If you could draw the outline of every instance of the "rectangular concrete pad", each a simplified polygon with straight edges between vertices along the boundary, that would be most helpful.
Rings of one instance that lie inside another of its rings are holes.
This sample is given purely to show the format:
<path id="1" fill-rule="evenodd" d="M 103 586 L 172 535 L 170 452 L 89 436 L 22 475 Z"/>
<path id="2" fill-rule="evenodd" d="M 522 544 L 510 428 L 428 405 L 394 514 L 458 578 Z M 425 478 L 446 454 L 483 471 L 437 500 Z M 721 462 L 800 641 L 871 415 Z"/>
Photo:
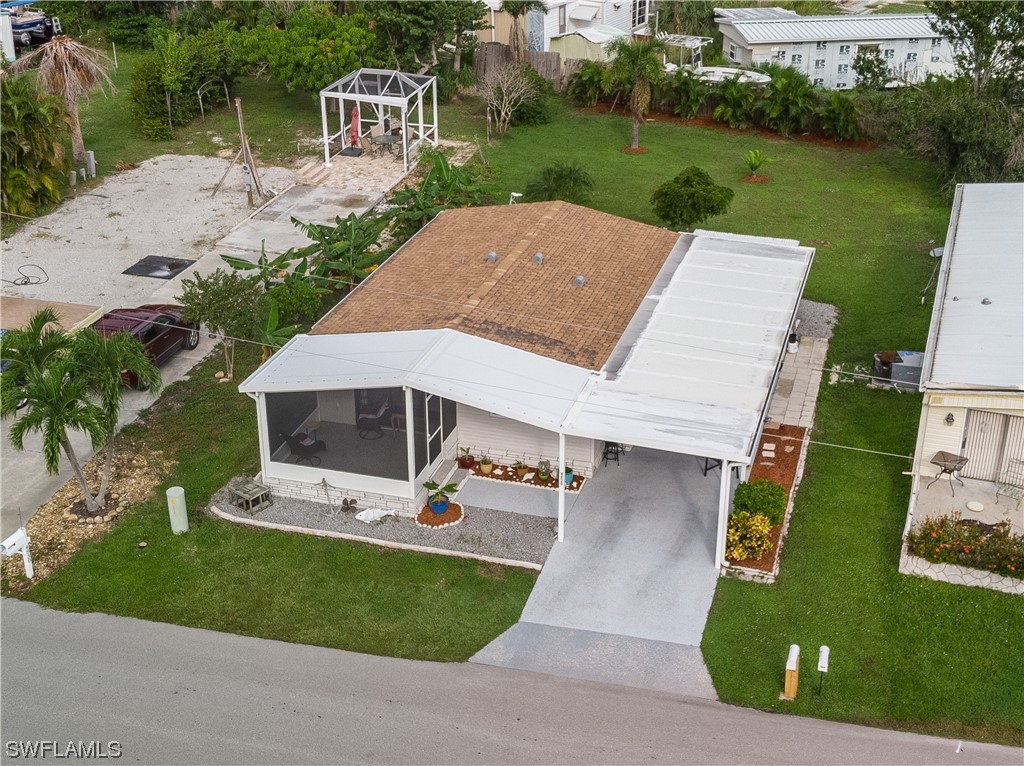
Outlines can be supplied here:
<path id="1" fill-rule="evenodd" d="M 470 478 L 459 491 L 456 498 L 461 504 L 477 507 L 553 518 L 557 518 L 558 493 L 554 490 L 491 479 Z M 567 518 L 580 493 L 567 492 L 565 500 L 566 514 Z"/>
<path id="2" fill-rule="evenodd" d="M 513 626 L 471 658 L 470 662 L 619 685 L 706 699 L 717 700 L 713 684 L 704 663 L 699 647 L 521 622 Z"/>

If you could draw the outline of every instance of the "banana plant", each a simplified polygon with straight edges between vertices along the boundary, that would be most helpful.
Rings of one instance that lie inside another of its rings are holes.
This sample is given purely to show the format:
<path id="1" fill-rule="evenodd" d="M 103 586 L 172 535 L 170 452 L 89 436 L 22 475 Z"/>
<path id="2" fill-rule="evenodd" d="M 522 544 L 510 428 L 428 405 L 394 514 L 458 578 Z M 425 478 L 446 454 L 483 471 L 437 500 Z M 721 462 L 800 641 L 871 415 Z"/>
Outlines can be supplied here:
<path id="1" fill-rule="evenodd" d="M 261 333 L 260 341 L 262 345 L 262 362 L 265 362 L 300 329 L 298 325 L 291 325 L 279 328 L 279 310 L 276 302 L 270 299 L 267 321 Z"/>
<path id="2" fill-rule="evenodd" d="M 256 270 L 265 290 L 269 290 L 275 280 L 280 279 L 297 256 L 293 250 L 289 250 L 273 259 L 268 259 L 265 248 L 265 239 L 261 243 L 261 254 L 258 260 L 254 262 L 234 256 L 221 255 L 223 260 L 234 269 L 242 271 Z"/>
<path id="3" fill-rule="evenodd" d="M 292 217 L 292 223 L 314 242 L 304 248 L 295 251 L 295 255 L 308 260 L 309 274 L 318 280 L 335 279 L 351 287 L 366 277 L 383 259 L 383 253 L 370 249 L 376 246 L 386 221 L 375 217 L 359 216 L 353 213 L 344 218 L 336 217 L 336 226 L 302 222 Z"/>

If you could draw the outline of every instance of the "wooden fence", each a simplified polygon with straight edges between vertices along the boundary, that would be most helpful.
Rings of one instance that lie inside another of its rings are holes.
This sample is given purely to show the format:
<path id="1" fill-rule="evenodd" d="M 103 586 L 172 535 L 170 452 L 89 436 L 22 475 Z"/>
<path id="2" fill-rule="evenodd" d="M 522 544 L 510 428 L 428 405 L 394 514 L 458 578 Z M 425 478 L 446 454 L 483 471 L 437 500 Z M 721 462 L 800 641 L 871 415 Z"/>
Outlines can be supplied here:
<path id="1" fill-rule="evenodd" d="M 474 55 L 474 67 L 478 80 L 482 81 L 486 79 L 488 73 L 499 70 L 513 61 L 510 46 L 499 43 L 484 43 L 479 46 Z M 555 52 L 526 51 L 526 62 L 545 79 L 553 84 L 556 90 L 561 90 L 563 86 L 563 79 L 561 69 L 561 55 Z"/>

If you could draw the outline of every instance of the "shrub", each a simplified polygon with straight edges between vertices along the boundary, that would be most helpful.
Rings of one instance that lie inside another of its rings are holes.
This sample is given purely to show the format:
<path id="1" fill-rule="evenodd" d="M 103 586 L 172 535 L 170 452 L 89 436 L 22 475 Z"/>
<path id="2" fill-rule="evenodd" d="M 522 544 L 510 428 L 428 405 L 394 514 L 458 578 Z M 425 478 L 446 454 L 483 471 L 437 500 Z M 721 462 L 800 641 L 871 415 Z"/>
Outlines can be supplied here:
<path id="1" fill-rule="evenodd" d="M 687 70 L 678 70 L 667 81 L 665 87 L 672 95 L 674 102 L 673 112 L 685 120 L 696 116 L 706 101 L 710 93 L 710 87 L 701 81 L 697 75 Z"/>
<path id="2" fill-rule="evenodd" d="M 154 56 L 148 56 L 136 62 L 129 89 L 129 112 L 140 128 L 144 137 L 151 141 L 168 140 L 174 136 L 169 120 L 161 74 L 162 66 L 158 58 Z"/>
<path id="3" fill-rule="evenodd" d="M 605 94 L 606 75 L 608 67 L 606 63 L 584 60 L 576 71 L 572 73 L 566 85 L 566 96 L 575 104 L 585 106 L 595 106 L 601 96 Z"/>
<path id="4" fill-rule="evenodd" d="M 733 562 L 745 559 L 757 558 L 772 547 L 771 538 L 772 523 L 768 518 L 762 515 L 745 511 L 733 513 L 729 520 L 725 553 L 728 560 Z"/>
<path id="5" fill-rule="evenodd" d="M 765 164 L 772 161 L 760 150 L 749 150 L 744 157 L 744 163 L 751 175 L 755 175 L 758 169 Z"/>
<path id="6" fill-rule="evenodd" d="M 268 295 L 278 307 L 280 316 L 283 322 L 293 323 L 302 320 L 311 320 L 316 318 L 320 311 L 320 292 L 312 285 L 300 279 L 289 279 L 275 285 L 268 291 Z"/>
<path id="7" fill-rule="evenodd" d="M 115 43 L 128 47 L 141 48 L 152 48 L 154 36 L 165 32 L 169 27 L 163 19 L 155 16 L 132 12 L 128 14 L 114 16 L 109 22 L 107 29 L 108 39 Z"/>
<path id="8" fill-rule="evenodd" d="M 1008 524 L 998 525 L 995 529 L 961 521 L 959 512 L 949 516 L 927 517 L 917 530 L 909 533 L 906 538 L 909 552 L 936 563 L 949 563 L 984 570 L 1019 579 L 1024 578 L 1024 538 L 1012 535 Z"/>
<path id="9" fill-rule="evenodd" d="M 746 512 L 765 516 L 773 526 L 781 523 L 784 517 L 788 499 L 788 493 L 783 485 L 767 480 L 758 480 L 753 482 L 747 482 L 739 484 L 736 489 L 734 499 L 734 513 Z"/>
<path id="10" fill-rule="evenodd" d="M 526 126 L 545 124 L 551 121 L 551 117 L 547 97 L 552 91 L 552 85 L 531 67 L 526 65 L 524 72 L 532 87 L 532 95 L 524 99 L 512 112 L 511 125 Z"/>
<path id="11" fill-rule="evenodd" d="M 768 128 L 786 136 L 806 125 L 815 112 L 816 101 L 813 88 L 810 81 L 805 74 L 789 67 L 776 67 L 771 68 L 772 81 L 768 84 L 759 103 L 762 122 Z"/>
<path id="12" fill-rule="evenodd" d="M 711 217 L 726 213 L 735 193 L 730 188 L 716 185 L 708 174 L 699 167 L 691 166 L 666 183 L 656 188 L 652 194 L 651 201 L 656 215 L 671 225 L 688 230 Z"/>
<path id="13" fill-rule="evenodd" d="M 577 163 L 560 163 L 542 168 L 539 175 L 528 183 L 525 189 L 526 201 L 563 200 L 577 204 L 586 202 L 594 185 L 593 179 L 587 171 Z"/>
<path id="14" fill-rule="evenodd" d="M 734 128 L 746 128 L 751 124 L 756 101 L 756 94 L 753 87 L 749 84 L 732 80 L 725 83 L 718 92 L 719 102 L 713 113 L 713 118 L 718 121 L 723 122 Z"/>
<path id="15" fill-rule="evenodd" d="M 819 109 L 818 113 L 821 119 L 822 129 L 826 135 L 838 141 L 857 139 L 861 135 L 858 122 L 859 108 L 855 100 L 842 91 L 833 91 Z"/>

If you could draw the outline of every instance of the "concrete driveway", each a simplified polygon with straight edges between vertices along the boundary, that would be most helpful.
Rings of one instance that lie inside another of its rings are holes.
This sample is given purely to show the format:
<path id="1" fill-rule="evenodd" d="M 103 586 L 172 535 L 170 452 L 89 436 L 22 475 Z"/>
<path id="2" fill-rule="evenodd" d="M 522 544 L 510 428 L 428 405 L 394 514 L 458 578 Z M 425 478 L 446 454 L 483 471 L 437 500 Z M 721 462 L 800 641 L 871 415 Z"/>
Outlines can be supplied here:
<path id="1" fill-rule="evenodd" d="M 585 486 L 566 522 L 565 540 L 555 545 L 524 609 L 520 622 L 475 656 L 473 661 L 714 698 L 715 694 L 698 648 L 718 580 L 714 560 L 719 471 L 702 477 L 695 457 L 635 448 L 623 456 L 621 464 L 604 467 Z"/>

